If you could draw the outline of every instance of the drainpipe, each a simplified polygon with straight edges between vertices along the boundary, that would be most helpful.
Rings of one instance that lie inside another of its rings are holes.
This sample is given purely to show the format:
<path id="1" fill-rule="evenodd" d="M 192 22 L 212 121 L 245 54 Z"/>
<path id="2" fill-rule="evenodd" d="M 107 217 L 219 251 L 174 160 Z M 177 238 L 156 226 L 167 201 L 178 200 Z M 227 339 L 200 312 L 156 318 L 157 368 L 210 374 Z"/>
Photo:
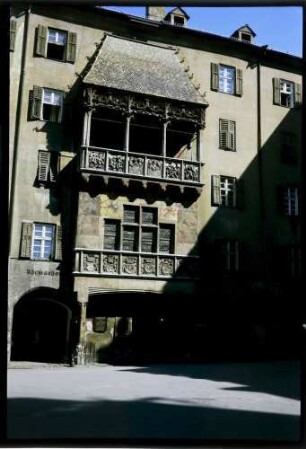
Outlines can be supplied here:
<path id="1" fill-rule="evenodd" d="M 18 92 L 16 113 L 15 128 L 14 144 L 13 149 L 13 155 L 12 170 L 10 190 L 9 213 L 9 254 L 11 254 L 12 234 L 15 196 L 17 173 L 18 154 L 20 137 L 20 131 L 21 113 L 23 101 L 24 82 L 25 74 L 25 66 L 26 60 L 27 46 L 29 23 L 29 19 L 31 11 L 31 5 L 29 5 L 25 12 L 24 29 L 21 62 L 20 80 L 19 85 Z"/>

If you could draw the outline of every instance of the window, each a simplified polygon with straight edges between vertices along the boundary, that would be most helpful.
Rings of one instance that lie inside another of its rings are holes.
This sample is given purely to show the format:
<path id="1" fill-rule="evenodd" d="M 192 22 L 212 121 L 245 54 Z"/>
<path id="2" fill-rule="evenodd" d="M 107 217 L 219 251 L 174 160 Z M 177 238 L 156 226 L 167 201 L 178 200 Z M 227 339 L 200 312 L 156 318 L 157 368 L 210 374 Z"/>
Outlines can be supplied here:
<path id="1" fill-rule="evenodd" d="M 281 278 L 288 277 L 296 277 L 301 276 L 301 247 L 298 245 L 285 245 L 280 247 L 276 253 L 276 265 L 278 269 L 278 273 Z"/>
<path id="2" fill-rule="evenodd" d="M 280 148 L 281 150 L 280 155 L 280 159 L 282 163 L 285 163 L 291 165 L 295 165 L 297 162 L 297 149 L 296 136 L 295 134 L 291 132 L 284 131 L 280 133 Z"/>
<path id="3" fill-rule="evenodd" d="M 236 240 L 217 240 L 218 256 L 218 268 L 224 273 L 231 273 L 239 271 L 239 242 Z"/>
<path id="4" fill-rule="evenodd" d="M 241 32 L 240 37 L 241 35 L 241 40 L 245 42 L 251 42 L 251 38 L 252 38 L 251 34 L 247 33 L 245 33 Z"/>
<path id="5" fill-rule="evenodd" d="M 150 253 L 154 253 L 158 252 L 163 253 L 170 254 L 174 253 L 174 241 L 175 229 L 173 224 L 158 224 L 158 209 L 144 206 L 131 206 L 125 205 L 123 213 L 123 220 L 117 220 L 105 219 L 104 228 L 104 250 L 120 250 L 132 252 Z"/>
<path id="6" fill-rule="evenodd" d="M 180 26 L 184 26 L 185 25 L 185 21 L 184 17 L 179 16 L 175 15 L 174 16 L 173 21 L 174 19 L 174 25 Z"/>
<path id="7" fill-rule="evenodd" d="M 62 121 L 63 109 L 64 92 L 56 90 L 34 86 L 32 91 L 30 95 L 30 115 L 31 119 L 36 119 L 59 123 Z"/>
<path id="8" fill-rule="evenodd" d="M 37 180 L 39 183 L 44 184 L 49 182 L 52 183 L 56 182 L 58 174 L 58 154 L 54 152 L 50 151 L 42 150 L 38 150 L 38 161 Z"/>
<path id="9" fill-rule="evenodd" d="M 242 96 L 243 91 L 243 87 L 242 70 L 232 67 L 220 64 L 211 63 L 211 89 L 216 91 L 225 93 L 233 95 Z"/>
<path id="10" fill-rule="evenodd" d="M 280 209 L 281 213 L 288 216 L 298 216 L 299 214 L 299 190 L 297 187 L 289 186 L 287 187 L 280 187 L 279 193 L 279 197 Z"/>
<path id="11" fill-rule="evenodd" d="M 37 56 L 42 56 L 50 59 L 54 59 L 60 61 L 75 62 L 76 54 L 77 35 L 74 33 L 64 31 L 39 25 L 37 29 L 36 42 L 36 46 L 35 51 Z"/>
<path id="12" fill-rule="evenodd" d="M 289 108 L 300 105 L 302 102 L 302 97 L 301 84 L 296 83 L 289 81 L 277 78 L 273 78 L 273 90 L 274 104 L 282 106 Z"/>
<path id="13" fill-rule="evenodd" d="M 233 177 L 224 176 L 216 175 L 212 175 L 211 182 L 211 186 L 212 206 L 220 206 L 236 208 L 243 209 L 244 207 L 245 200 L 244 183 L 244 179 L 237 179 Z"/>
<path id="14" fill-rule="evenodd" d="M 15 49 L 16 34 L 17 28 L 17 21 L 15 20 L 10 20 L 10 51 L 14 51 Z"/>
<path id="15" fill-rule="evenodd" d="M 236 125 L 234 121 L 233 121 L 221 119 L 219 121 L 219 148 L 225 150 L 235 151 L 236 149 Z"/>
<path id="16" fill-rule="evenodd" d="M 29 222 L 22 222 L 21 238 L 20 257 L 35 260 L 61 260 L 62 256 L 62 235 L 61 226 L 52 224 L 37 223 Z"/>

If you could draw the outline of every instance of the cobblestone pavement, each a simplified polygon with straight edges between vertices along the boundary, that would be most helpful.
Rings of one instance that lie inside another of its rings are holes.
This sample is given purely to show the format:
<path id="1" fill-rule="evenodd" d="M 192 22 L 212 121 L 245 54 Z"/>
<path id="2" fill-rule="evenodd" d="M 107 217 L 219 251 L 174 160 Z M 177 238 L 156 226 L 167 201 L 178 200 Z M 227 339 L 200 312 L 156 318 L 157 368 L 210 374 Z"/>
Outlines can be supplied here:
<path id="1" fill-rule="evenodd" d="M 8 372 L 8 437 L 12 439 L 92 438 L 121 440 L 172 439 L 181 441 L 208 440 L 297 441 L 300 436 L 300 364 L 296 360 L 255 363 L 232 363 L 130 366 L 120 366 L 102 365 L 69 367 L 21 362 L 10 364 Z"/>

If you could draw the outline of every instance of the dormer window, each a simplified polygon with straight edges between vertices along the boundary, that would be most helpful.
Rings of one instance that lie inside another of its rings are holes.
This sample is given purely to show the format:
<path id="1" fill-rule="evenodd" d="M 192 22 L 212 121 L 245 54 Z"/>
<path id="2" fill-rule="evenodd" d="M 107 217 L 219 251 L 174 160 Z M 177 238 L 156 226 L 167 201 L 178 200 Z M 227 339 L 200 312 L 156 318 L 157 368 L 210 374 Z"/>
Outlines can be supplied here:
<path id="1" fill-rule="evenodd" d="M 253 43 L 253 39 L 256 35 L 254 31 L 246 24 L 235 31 L 231 36 L 231 38 L 233 38 L 239 41 L 249 43 Z"/>
<path id="2" fill-rule="evenodd" d="M 189 17 L 186 13 L 182 8 L 178 7 L 171 10 L 164 18 L 165 22 L 168 22 L 173 25 L 178 26 L 184 27 L 189 19 Z"/>
<path id="3" fill-rule="evenodd" d="M 247 33 L 241 33 L 241 39 L 242 41 L 251 42 L 251 34 Z"/>
<path id="4" fill-rule="evenodd" d="M 185 25 L 185 21 L 183 17 L 178 16 L 174 16 L 173 21 L 174 19 L 174 25 L 183 26 Z"/>

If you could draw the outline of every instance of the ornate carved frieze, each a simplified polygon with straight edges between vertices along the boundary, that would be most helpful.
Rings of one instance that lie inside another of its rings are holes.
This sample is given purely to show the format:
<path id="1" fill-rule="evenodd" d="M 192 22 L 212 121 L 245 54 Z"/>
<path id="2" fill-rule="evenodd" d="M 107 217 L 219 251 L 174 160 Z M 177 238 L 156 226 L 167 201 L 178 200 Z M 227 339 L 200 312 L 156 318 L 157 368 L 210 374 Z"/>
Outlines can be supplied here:
<path id="1" fill-rule="evenodd" d="M 181 164 L 176 162 L 166 162 L 166 178 L 173 179 L 181 179 Z"/>
<path id="2" fill-rule="evenodd" d="M 200 181 L 199 176 L 199 166 L 194 164 L 190 164 L 186 163 L 184 167 L 184 179 L 187 180 L 199 182 Z"/>
<path id="3" fill-rule="evenodd" d="M 136 157 L 131 156 L 129 159 L 128 170 L 130 174 L 144 175 L 144 165 L 145 161 L 143 157 Z"/>
<path id="4" fill-rule="evenodd" d="M 122 259 L 122 272 L 128 274 L 137 274 L 138 258 L 134 256 L 123 256 Z"/>
<path id="5" fill-rule="evenodd" d="M 89 151 L 88 154 L 88 167 L 91 168 L 101 170 L 105 170 L 105 166 L 106 154 L 105 152 Z"/>
<path id="6" fill-rule="evenodd" d="M 83 271 L 88 272 L 99 272 L 99 255 L 97 254 L 83 254 Z"/>
<path id="7" fill-rule="evenodd" d="M 158 177 L 162 177 L 162 161 L 157 159 L 148 159 L 147 164 L 147 175 L 149 176 Z"/>
<path id="8" fill-rule="evenodd" d="M 119 265 L 118 260 L 118 256 L 116 255 L 104 255 L 103 258 L 103 272 L 108 273 L 118 273 L 118 267 Z"/>
<path id="9" fill-rule="evenodd" d="M 125 114 L 138 113 L 155 116 L 163 119 L 188 120 L 202 127 L 204 126 L 205 116 L 205 106 L 196 105 L 176 102 L 169 102 L 169 99 L 161 99 L 143 95 L 143 96 L 117 92 L 110 89 L 105 90 L 100 88 L 87 87 L 84 91 L 84 105 L 88 107 L 105 107 L 120 111 Z"/>
<path id="10" fill-rule="evenodd" d="M 125 160 L 124 156 L 118 155 L 111 155 L 110 153 L 108 160 L 108 169 L 111 171 L 120 172 L 124 172 L 125 170 Z"/>
<path id="11" fill-rule="evenodd" d="M 159 274 L 165 276 L 169 276 L 173 274 L 174 274 L 174 259 L 170 258 L 163 258 L 161 257 L 159 261 Z"/>
<path id="12" fill-rule="evenodd" d="M 156 275 L 156 258 L 150 257 L 143 257 L 141 263 L 141 274 L 148 275 Z"/>

